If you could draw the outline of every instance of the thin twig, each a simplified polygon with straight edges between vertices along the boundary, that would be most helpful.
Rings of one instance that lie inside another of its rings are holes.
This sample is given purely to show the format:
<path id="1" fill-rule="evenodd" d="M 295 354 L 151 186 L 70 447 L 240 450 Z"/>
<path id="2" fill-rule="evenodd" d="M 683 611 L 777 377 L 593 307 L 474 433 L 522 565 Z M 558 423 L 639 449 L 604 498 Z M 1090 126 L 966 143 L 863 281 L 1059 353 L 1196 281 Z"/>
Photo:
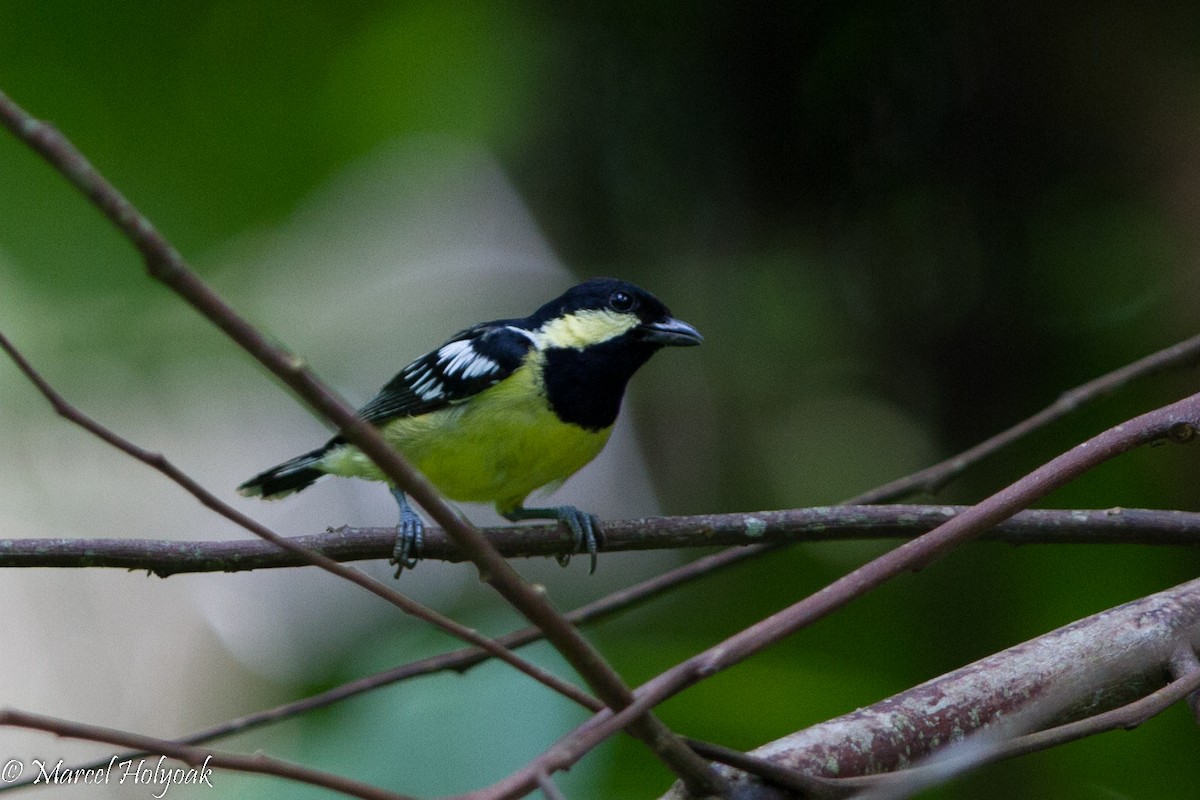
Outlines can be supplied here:
<path id="1" fill-rule="evenodd" d="M 546 800 L 566 800 L 565 796 L 557 787 L 553 782 L 552 778 L 544 773 L 540 773 L 537 777 L 538 785 Z"/>
<path id="2" fill-rule="evenodd" d="M 966 506 L 881 505 L 877 506 L 839 506 L 759 512 L 605 521 L 605 552 L 713 546 L 745 546 L 763 542 L 784 543 L 910 538 L 930 530 L 965 510 Z M 282 551 L 273 543 L 248 539 L 217 541 L 96 538 L 0 539 L 0 567 L 115 568 L 146 571 L 162 577 L 185 573 L 250 570 L 301 566 L 311 562 L 291 551 Z M 1200 546 L 1200 513 L 1165 510 L 1115 508 L 1090 510 L 1028 510 L 1016 514 L 979 538 L 1015 544 L 1130 544 L 1164 546 Z M 394 546 L 395 528 L 341 528 L 318 534 L 287 538 L 298 546 L 340 562 L 386 559 Z M 483 527 L 481 531 L 505 558 L 551 556 L 560 551 L 561 532 L 557 525 Z M 439 527 L 426 528 L 422 560 L 462 561 L 464 555 Z"/>
<path id="3" fill-rule="evenodd" d="M 661 700 L 703 677 L 725 669 L 819 619 L 893 577 L 908 571 L 924 568 L 943 555 L 1100 464 L 1143 444 L 1168 440 L 1183 443 L 1193 440 L 1200 425 L 1200 393 L 1147 413 L 1102 432 L 1047 463 L 931 531 L 892 550 L 835 581 L 817 593 L 740 632 L 642 686 L 645 696 L 661 695 Z"/>
<path id="4" fill-rule="evenodd" d="M 848 501 L 853 504 L 869 504 L 891 501 L 918 491 L 936 492 L 971 466 L 1033 432 L 1062 418 L 1088 403 L 1111 393 L 1135 380 L 1175 368 L 1200 364 L 1200 335 L 1196 335 L 1096 378 L 1061 394 L 1053 403 L 1032 416 L 958 454 L 919 471 L 861 494 Z"/>
<path id="5" fill-rule="evenodd" d="M 1172 657 L 1168 666 L 1174 680 L 1178 680 L 1188 677 L 1193 677 L 1200 672 L 1200 658 L 1195 650 L 1189 647 L 1181 647 Z M 1187 702 L 1194 718 L 1200 725 L 1200 687 L 1187 695 Z"/>
<path id="6" fill-rule="evenodd" d="M 169 757 L 199 770 L 215 767 L 234 771 L 272 776 L 328 789 L 365 800 L 412 800 L 411 797 L 384 790 L 358 781 L 267 756 L 263 754 L 246 755 L 207 750 L 139 734 L 40 715 L 13 709 L 0 709 L 0 725 L 45 731 L 57 736 L 105 743 Z M 170 790 L 169 784 L 151 787 L 153 792 Z"/>
<path id="7" fill-rule="evenodd" d="M 1077 721 L 1015 738 L 999 749 L 994 758 L 989 758 L 986 763 L 1039 751 L 1101 733 L 1119 729 L 1133 729 L 1200 689 L 1200 669 L 1181 675 L 1165 686 L 1129 704 Z"/>
<path id="8" fill-rule="evenodd" d="M 620 549 L 625 535 L 634 536 L 648 524 L 655 535 L 661 525 L 669 537 L 684 531 L 700 531 L 729 543 L 725 537 L 752 527 L 762 537 L 787 536 L 789 541 L 819 541 L 852 537 L 874 538 L 905 536 L 928 529 L 963 511 L 963 507 L 931 506 L 863 506 L 691 517 L 674 517 L 606 523 L 607 550 Z M 227 542 L 161 542 L 137 540 L 0 540 L 0 566 L 105 566 L 150 570 L 161 575 L 177 574 L 193 568 L 233 570 L 289 566 L 300 562 L 252 539 Z M 1014 544 L 1053 543 L 1192 545 L 1200 543 L 1200 515 L 1185 512 L 1130 509 L 1085 510 L 1025 510 L 981 536 Z M 469 646 L 357 679 L 321 693 L 230 720 L 174 740 L 186 744 L 202 743 L 312 711 L 396 682 L 447 670 L 464 671 L 489 658 L 487 652 Z M 338 560 L 381 557 L 390 548 L 394 529 L 342 529 L 328 533 L 298 538 L 294 541 Z M 577 626 L 612 615 L 704 573 L 682 569 L 609 595 L 566 615 Z M 509 556 L 509 547 L 524 547 L 525 538 L 558 536 L 554 526 L 530 526 L 522 538 L 508 543 L 504 538 L 511 528 L 482 529 Z M 539 629 L 530 627 L 494 639 L 499 644 L 512 650 L 542 638 Z M 440 531 L 430 528 L 429 533 L 437 557 L 454 558 L 452 549 L 442 555 Z M 103 766 L 102 761 L 78 765 L 79 770 Z M 710 750 L 700 754 L 729 764 Z M 138 757 L 144 753 L 126 753 L 121 758 Z M 2 785 L 0 792 L 16 787 Z"/>
<path id="9" fill-rule="evenodd" d="M 145 217 L 54 127 L 31 116 L 0 91 L 0 123 L 40 155 L 82 192 L 142 254 L 148 273 L 177 294 L 279 378 L 320 415 L 337 426 L 346 440 L 363 451 L 388 479 L 400 488 L 455 540 L 479 570 L 480 577 L 529 620 L 544 631 L 548 640 L 610 708 L 622 708 L 634 701 L 630 689 L 596 649 L 552 605 L 541 590 L 526 583 L 481 534 L 448 506 L 429 482 L 386 442 L 374 427 L 356 416 L 354 409 L 316 378 L 300 359 L 271 342 L 243 318 L 191 270 L 180 255 Z M 630 732 L 639 738 L 699 795 L 721 793 L 721 786 L 710 766 L 692 751 L 651 712 L 631 724 Z"/>
<path id="10" fill-rule="evenodd" d="M 787 789 L 808 800 L 828 800 L 845 797 L 856 791 L 855 787 L 845 785 L 845 781 L 819 776 L 809 775 L 757 756 L 725 747 L 688 738 L 688 743 L 697 752 L 718 763 L 733 767 L 781 788 Z"/>

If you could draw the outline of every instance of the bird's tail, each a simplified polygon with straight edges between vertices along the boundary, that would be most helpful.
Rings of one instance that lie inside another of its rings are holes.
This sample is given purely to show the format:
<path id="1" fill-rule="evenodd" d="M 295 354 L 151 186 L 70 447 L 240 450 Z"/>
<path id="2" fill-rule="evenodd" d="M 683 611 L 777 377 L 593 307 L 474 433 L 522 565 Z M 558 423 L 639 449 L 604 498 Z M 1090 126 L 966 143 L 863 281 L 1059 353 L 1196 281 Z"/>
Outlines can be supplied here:
<path id="1" fill-rule="evenodd" d="M 302 490 L 327 473 L 316 467 L 329 449 L 329 444 L 273 467 L 251 478 L 237 488 L 242 496 L 253 497 L 257 496 L 266 499 L 278 499 Z"/>

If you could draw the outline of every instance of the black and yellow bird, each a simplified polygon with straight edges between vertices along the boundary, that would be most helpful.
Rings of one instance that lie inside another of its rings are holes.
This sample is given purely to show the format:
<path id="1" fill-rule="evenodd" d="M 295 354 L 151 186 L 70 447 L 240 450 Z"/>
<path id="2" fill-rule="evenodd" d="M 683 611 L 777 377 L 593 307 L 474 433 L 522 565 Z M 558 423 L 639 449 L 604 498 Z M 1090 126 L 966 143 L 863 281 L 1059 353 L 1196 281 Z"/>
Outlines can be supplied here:
<path id="1" fill-rule="evenodd" d="M 527 508 L 524 501 L 535 489 L 557 486 L 598 455 L 610 437 L 629 378 L 663 346 L 698 345 L 703 339 L 694 327 L 676 318 L 654 295 L 628 282 L 600 278 L 580 283 L 524 318 L 498 320 L 469 327 L 402 369 L 359 413 L 447 497 L 457 501 L 494 503 L 498 512 L 511 521 L 552 518 L 568 525 L 577 551 L 590 552 L 594 570 L 598 525 L 595 517 L 572 506 Z M 325 475 L 385 480 L 379 469 L 358 449 L 338 435 L 321 447 L 256 475 L 238 488 L 243 495 L 277 499 L 303 489 Z M 402 568 L 416 564 L 424 526 L 400 490 L 391 488 L 400 506 L 400 529 L 393 561 Z"/>

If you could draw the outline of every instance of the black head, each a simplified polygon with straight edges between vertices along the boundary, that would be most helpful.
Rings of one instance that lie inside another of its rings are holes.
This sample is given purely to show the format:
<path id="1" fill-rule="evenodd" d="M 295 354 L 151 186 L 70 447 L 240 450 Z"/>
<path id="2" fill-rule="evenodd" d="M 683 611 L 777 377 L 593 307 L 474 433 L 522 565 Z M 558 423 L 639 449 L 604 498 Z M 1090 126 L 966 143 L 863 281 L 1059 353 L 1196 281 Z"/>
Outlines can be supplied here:
<path id="1" fill-rule="evenodd" d="M 627 381 L 655 352 L 665 346 L 697 345 L 703 339 L 694 327 L 672 316 L 668 308 L 652 294 L 630 283 L 613 279 L 599 278 L 579 284 L 539 309 L 524 322 L 540 337 L 546 364 L 544 379 L 548 399 L 561 419 L 594 430 L 606 428 L 616 420 Z"/>

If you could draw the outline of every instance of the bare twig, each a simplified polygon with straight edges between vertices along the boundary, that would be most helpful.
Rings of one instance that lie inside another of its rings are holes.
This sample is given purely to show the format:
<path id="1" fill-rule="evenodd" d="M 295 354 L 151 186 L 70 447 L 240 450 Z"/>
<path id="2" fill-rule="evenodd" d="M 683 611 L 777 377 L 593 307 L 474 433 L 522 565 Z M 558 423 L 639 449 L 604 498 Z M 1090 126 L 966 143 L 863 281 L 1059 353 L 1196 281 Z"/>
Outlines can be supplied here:
<path id="1" fill-rule="evenodd" d="M 654 695 L 668 696 L 701 678 L 727 667 L 806 626 L 900 573 L 923 568 L 955 547 L 982 534 L 987 529 L 1096 466 L 1135 447 L 1157 441 L 1189 442 L 1200 427 L 1200 393 L 1147 413 L 1102 432 L 1061 455 L 931 531 L 858 568 L 813 595 L 735 635 L 644 685 L 640 699 Z"/>
<path id="2" fill-rule="evenodd" d="M 267 756 L 263 754 L 245 755 L 207 750 L 130 732 L 39 715 L 13 709 L 0 710 L 0 725 L 45 731 L 57 736 L 105 743 L 166 756 L 198 769 L 213 767 L 241 772 L 267 775 L 325 788 L 365 800 L 412 800 L 408 797 L 347 778 Z M 169 786 L 154 787 L 166 792 Z"/>
<path id="3" fill-rule="evenodd" d="M 1053 403 L 1034 415 L 962 452 L 934 465 L 863 493 L 847 502 L 855 504 L 868 504 L 891 501 L 918 491 L 935 492 L 973 465 L 1021 438 L 1066 416 L 1089 402 L 1109 394 L 1135 380 L 1175 368 L 1200 364 L 1200 334 L 1137 360 L 1061 394 Z"/>
<path id="4" fill-rule="evenodd" d="M 836 779 L 806 774 L 758 756 L 705 742 L 688 739 L 688 743 L 694 750 L 717 763 L 726 765 L 763 780 L 770 784 L 790 791 L 807 800 L 824 800 L 844 797 L 854 792 L 856 788 Z"/>
<path id="5" fill-rule="evenodd" d="M 997 750 L 994 757 L 989 757 L 985 763 L 1035 752 L 1101 733 L 1119 729 L 1133 729 L 1175 704 L 1200 688 L 1200 669 L 1181 674 L 1170 683 L 1144 697 L 1120 707 L 1070 723 L 1015 738 Z M 1193 653 L 1189 646 L 1185 652 Z"/>
<path id="6" fill-rule="evenodd" d="M 33 117 L 0 92 L 0 123 L 55 167 L 104 214 L 141 253 L 149 275 L 170 288 L 285 383 L 315 411 L 338 427 L 347 441 L 361 449 L 393 484 L 401 488 L 451 536 L 478 568 L 481 578 L 546 634 L 547 639 L 577 671 L 609 708 L 619 709 L 634 701 L 630 690 L 599 652 L 558 612 L 540 590 L 527 584 L 475 528 L 453 511 L 426 480 L 366 422 L 355 415 L 355 410 L 318 380 L 299 358 L 275 345 L 239 315 L 189 268 L 184 260 L 148 220 L 54 127 Z M 720 785 L 709 765 L 696 755 L 652 713 L 645 713 L 629 729 L 699 794 L 720 793 Z"/>
<path id="7" fill-rule="evenodd" d="M 933 528 L 965 510 L 964 506 L 840 506 L 745 513 L 605 521 L 605 552 L 732 545 L 910 538 Z M 293 552 L 259 540 L 196 541 L 87 538 L 0 539 L 0 567 L 116 568 L 147 571 L 161 577 L 184 573 L 248 570 L 302 566 L 311 562 Z M 1115 508 L 1094 510 L 1026 510 L 1001 523 L 980 538 L 1015 544 L 1132 544 L 1166 546 L 1200 546 L 1200 513 L 1165 510 Z M 340 562 L 387 559 L 394 544 L 395 528 L 341 528 L 318 534 L 287 538 L 298 546 Z M 560 532 L 556 525 L 485 527 L 481 531 L 506 558 L 548 556 L 558 553 Z M 440 528 L 427 527 L 421 556 L 426 560 L 462 561 L 462 553 Z"/>
<path id="8" fill-rule="evenodd" d="M 544 773 L 540 773 L 537 777 L 538 784 L 546 800 L 566 800 L 565 796 L 557 787 L 553 782 L 552 778 Z"/>
<path id="9" fill-rule="evenodd" d="M 1193 678 L 1200 674 L 1200 658 L 1195 650 L 1190 648 L 1180 648 L 1173 656 L 1168 665 L 1172 676 L 1176 681 Z M 1200 724 L 1200 687 L 1188 694 L 1187 701 L 1190 709 L 1198 724 Z"/>

